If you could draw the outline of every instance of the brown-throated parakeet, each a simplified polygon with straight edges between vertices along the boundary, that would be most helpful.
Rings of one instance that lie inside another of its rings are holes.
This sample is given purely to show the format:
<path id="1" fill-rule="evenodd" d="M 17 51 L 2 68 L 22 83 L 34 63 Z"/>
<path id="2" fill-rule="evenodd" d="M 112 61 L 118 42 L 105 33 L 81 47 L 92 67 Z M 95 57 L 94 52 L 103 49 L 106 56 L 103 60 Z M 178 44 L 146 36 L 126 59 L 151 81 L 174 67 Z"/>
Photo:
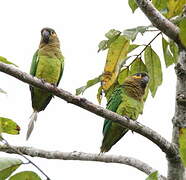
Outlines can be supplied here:
<path id="1" fill-rule="evenodd" d="M 60 43 L 56 33 L 53 29 L 49 28 L 43 28 L 41 31 L 41 39 L 40 44 L 38 49 L 35 53 L 33 57 L 30 72 L 30 74 L 45 81 L 57 86 L 59 83 L 62 76 L 64 65 L 64 58 L 61 52 L 60 47 Z M 34 124 L 37 119 L 37 113 L 45 109 L 52 97 L 52 94 L 41 89 L 34 87 L 30 86 L 32 105 L 34 111 L 31 117 L 29 118 L 31 119 L 28 128 L 26 139 L 28 140 L 29 137 L 34 127 Z"/>
<path id="2" fill-rule="evenodd" d="M 123 116 L 127 116 L 129 118 L 133 120 L 137 120 L 139 114 L 142 114 L 144 101 L 143 100 L 143 95 L 144 97 L 146 87 L 148 83 L 149 79 L 148 75 L 145 73 L 138 73 L 127 77 L 124 81 L 123 85 L 120 86 L 116 88 L 108 101 L 107 106 L 106 108 Z M 126 133 L 129 129 L 122 126 L 117 123 L 110 121 L 112 120 L 105 119 L 103 129 L 103 139 L 101 147 L 101 153 L 108 152 L 114 144 L 116 144 Z"/>

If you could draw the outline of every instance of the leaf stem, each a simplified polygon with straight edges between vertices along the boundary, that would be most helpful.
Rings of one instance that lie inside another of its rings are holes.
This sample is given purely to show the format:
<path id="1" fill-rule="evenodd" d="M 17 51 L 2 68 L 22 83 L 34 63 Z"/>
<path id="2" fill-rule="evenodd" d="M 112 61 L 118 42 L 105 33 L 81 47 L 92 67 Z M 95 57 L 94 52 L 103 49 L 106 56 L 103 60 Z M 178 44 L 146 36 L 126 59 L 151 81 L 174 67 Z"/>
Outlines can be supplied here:
<path id="1" fill-rule="evenodd" d="M 146 49 L 149 45 L 150 46 L 153 41 L 161 34 L 162 34 L 161 30 L 157 35 L 156 33 L 156 36 L 148 43 L 138 55 L 134 55 L 136 56 L 134 60 L 126 67 L 128 67 L 133 63 L 134 63 L 135 60 L 139 58 Z"/>

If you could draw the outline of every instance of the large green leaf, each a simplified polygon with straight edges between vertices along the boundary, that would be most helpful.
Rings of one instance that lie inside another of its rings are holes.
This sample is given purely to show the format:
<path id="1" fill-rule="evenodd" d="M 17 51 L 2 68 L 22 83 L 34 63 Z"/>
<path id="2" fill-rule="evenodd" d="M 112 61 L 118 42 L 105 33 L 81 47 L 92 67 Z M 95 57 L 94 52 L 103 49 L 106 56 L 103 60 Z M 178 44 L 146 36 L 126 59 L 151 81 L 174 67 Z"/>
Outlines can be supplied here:
<path id="1" fill-rule="evenodd" d="M 145 179 L 148 180 L 158 180 L 158 171 L 156 171 L 152 173 Z"/>
<path id="2" fill-rule="evenodd" d="M 179 133 L 179 150 L 180 156 L 185 167 L 186 167 L 186 128 L 180 128 Z"/>
<path id="3" fill-rule="evenodd" d="M 179 37 L 183 45 L 186 47 L 186 18 L 183 18 L 180 23 L 179 25 L 180 29 Z"/>
<path id="4" fill-rule="evenodd" d="M 18 123 L 16 123 L 12 120 L 7 118 L 1 117 L 0 116 L 1 128 L 1 132 L 4 133 L 12 134 L 14 135 L 19 134 L 20 130 L 20 127 L 16 124 Z"/>
<path id="5" fill-rule="evenodd" d="M 175 61 L 173 56 L 170 51 L 169 47 L 169 43 L 162 37 L 162 43 L 164 58 L 166 66 L 167 67 L 168 67 L 174 63 Z"/>
<path id="6" fill-rule="evenodd" d="M 101 102 L 103 95 L 103 91 L 102 93 L 103 90 L 101 85 L 98 89 L 97 96 L 98 103 L 101 104 Z"/>
<path id="7" fill-rule="evenodd" d="M 14 175 L 12 177 L 11 176 L 9 180 L 42 180 L 35 172 L 31 171 L 24 171 L 19 173 L 18 173 Z"/>
<path id="8" fill-rule="evenodd" d="M 111 44 L 112 43 L 120 36 L 121 32 L 117 30 L 113 29 L 109 30 L 105 35 L 105 37 L 109 40 L 103 40 L 99 43 L 98 48 L 98 52 L 105 50 L 109 48 Z"/>
<path id="9" fill-rule="evenodd" d="M 141 58 L 139 58 L 135 59 L 135 60 L 131 65 L 130 70 L 130 74 L 133 74 L 143 72 L 148 72 L 146 67 Z"/>
<path id="10" fill-rule="evenodd" d="M 122 85 L 124 82 L 125 78 L 129 76 L 130 73 L 129 68 L 124 68 L 126 69 L 122 69 L 118 76 L 118 81 L 119 85 Z"/>
<path id="11" fill-rule="evenodd" d="M 19 159 L 15 158 L 0 158 L 0 180 L 4 180 L 12 174 L 12 172 L 14 172 L 22 163 L 23 162 Z"/>
<path id="12" fill-rule="evenodd" d="M 124 36 L 130 40 L 134 41 L 136 38 L 138 34 L 139 33 L 143 34 L 142 35 L 146 32 L 149 27 L 150 26 L 137 26 L 139 27 L 124 30 L 123 33 Z"/>
<path id="13" fill-rule="evenodd" d="M 128 0 L 128 3 L 133 13 L 135 12 L 135 11 L 138 7 L 137 2 L 136 4 L 136 0 Z"/>
<path id="14" fill-rule="evenodd" d="M 111 43 L 107 56 L 106 63 L 104 68 L 104 72 L 101 79 L 102 81 L 102 86 L 104 91 L 108 90 L 110 88 L 117 78 L 119 72 L 122 64 L 124 63 L 126 59 L 125 59 L 127 55 L 130 43 L 123 35 L 121 35 L 112 43 Z"/>
<path id="15" fill-rule="evenodd" d="M 147 68 L 148 72 L 148 73 L 150 77 L 149 87 L 152 95 L 154 97 L 156 93 L 158 86 L 160 86 L 162 83 L 162 72 L 161 63 L 159 57 L 151 47 L 149 47 L 151 46 L 147 47 L 144 54 L 145 58 L 145 64 Z"/>
<path id="16" fill-rule="evenodd" d="M 170 49 L 173 55 L 174 61 L 176 63 L 178 59 L 179 51 L 177 44 L 172 40 L 170 40 L 169 43 Z"/>
<path id="17" fill-rule="evenodd" d="M 167 13 L 166 17 L 169 18 L 179 15 L 183 12 L 183 8 L 186 3 L 186 0 L 167 0 L 168 13 Z"/>
<path id="18" fill-rule="evenodd" d="M 141 45 L 134 44 L 130 44 L 128 52 L 129 54 L 131 52 L 140 46 Z"/>
<path id="19" fill-rule="evenodd" d="M 95 78 L 88 81 L 87 81 L 86 85 L 76 89 L 76 95 L 78 95 L 83 94 L 86 89 L 98 83 L 99 81 L 100 83 L 100 77 L 102 76 L 99 76 Z"/>
<path id="20" fill-rule="evenodd" d="M 1 56 L 0 57 L 0 62 L 6 63 L 7 64 L 11 64 L 17 67 L 19 67 L 13 63 L 9 61 L 5 58 Z"/>
<path id="21" fill-rule="evenodd" d="M 160 11 L 161 11 L 167 8 L 167 1 L 165 0 L 152 0 L 152 2 L 156 8 L 157 9 Z"/>

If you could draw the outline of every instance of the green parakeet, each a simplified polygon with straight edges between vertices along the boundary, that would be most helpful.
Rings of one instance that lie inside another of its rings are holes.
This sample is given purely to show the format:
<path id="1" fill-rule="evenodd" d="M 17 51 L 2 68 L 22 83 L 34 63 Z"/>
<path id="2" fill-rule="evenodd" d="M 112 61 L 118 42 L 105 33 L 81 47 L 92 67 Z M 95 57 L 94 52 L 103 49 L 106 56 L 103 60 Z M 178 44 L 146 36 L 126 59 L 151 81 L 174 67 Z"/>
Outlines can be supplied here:
<path id="1" fill-rule="evenodd" d="M 108 101 L 107 106 L 106 108 L 123 116 L 127 116 L 129 118 L 133 120 L 137 120 L 139 114 L 142 114 L 144 101 L 143 98 L 147 84 L 148 84 L 149 78 L 147 74 L 145 73 L 138 73 L 127 77 L 124 81 L 123 85 L 120 86 L 116 88 Z M 100 149 L 101 153 L 108 152 L 114 144 L 115 144 L 126 134 L 129 129 L 122 126 L 117 123 L 110 121 L 112 120 L 105 119 L 103 129 L 103 139 L 102 144 Z"/>
<path id="2" fill-rule="evenodd" d="M 59 83 L 63 73 L 64 65 L 64 58 L 61 52 L 60 47 L 60 43 L 56 33 L 53 29 L 49 28 L 43 28 L 41 31 L 41 39 L 40 44 L 38 49 L 35 53 L 33 57 L 30 72 L 30 74 L 45 81 L 57 86 Z M 29 122 L 28 129 L 26 139 L 28 140 L 29 137 L 34 127 L 34 124 L 37 119 L 37 113 L 44 110 L 49 103 L 52 97 L 52 94 L 41 89 L 34 87 L 30 86 L 32 105 L 34 111 L 30 118 L 30 124 Z"/>

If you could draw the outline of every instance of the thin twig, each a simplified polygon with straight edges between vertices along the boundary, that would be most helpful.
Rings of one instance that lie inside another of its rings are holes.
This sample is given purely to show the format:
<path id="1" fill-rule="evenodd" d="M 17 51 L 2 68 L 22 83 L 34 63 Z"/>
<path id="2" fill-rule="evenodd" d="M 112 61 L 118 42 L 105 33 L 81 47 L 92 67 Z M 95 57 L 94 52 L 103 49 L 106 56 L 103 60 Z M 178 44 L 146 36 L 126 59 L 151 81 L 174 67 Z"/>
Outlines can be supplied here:
<path id="1" fill-rule="evenodd" d="M 37 165 L 24 155 L 19 149 L 20 148 L 15 148 L 8 143 L 8 141 L 3 138 L 2 138 L 1 142 L 5 144 L 6 146 L 12 150 L 17 154 L 18 154 L 24 158 L 31 164 L 37 168 L 47 179 L 47 180 L 51 180 L 46 174 L 42 169 L 41 171 L 41 168 L 37 166 Z"/>
<path id="2" fill-rule="evenodd" d="M 138 55 L 136 55 L 135 59 L 128 65 L 126 66 L 128 67 L 132 64 L 133 64 L 135 60 L 139 58 L 146 49 L 149 45 L 150 46 L 153 41 L 161 34 L 162 34 L 161 30 L 152 40 L 148 43 Z"/>

